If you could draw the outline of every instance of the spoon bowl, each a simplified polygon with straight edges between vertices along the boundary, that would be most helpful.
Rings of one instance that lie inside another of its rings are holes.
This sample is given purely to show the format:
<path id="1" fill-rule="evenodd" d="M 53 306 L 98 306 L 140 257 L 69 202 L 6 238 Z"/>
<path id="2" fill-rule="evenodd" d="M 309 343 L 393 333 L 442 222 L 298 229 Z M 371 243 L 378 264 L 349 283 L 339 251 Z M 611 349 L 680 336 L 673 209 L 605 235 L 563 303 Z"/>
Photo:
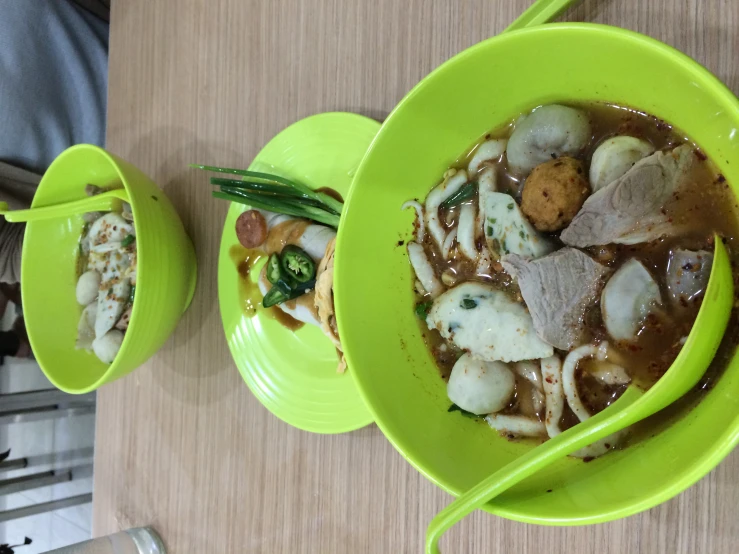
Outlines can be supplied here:
<path id="1" fill-rule="evenodd" d="M 727 327 L 733 303 L 733 280 L 729 258 L 721 238 L 716 235 L 714 257 L 708 286 L 700 309 L 686 342 L 670 368 L 646 393 L 632 385 L 611 405 L 599 413 L 538 446 L 494 473 L 460 496 L 435 516 L 427 529 L 426 554 L 438 554 L 438 542 L 443 533 L 467 515 L 519 482 L 553 462 L 650 416 L 676 401 L 697 384 L 713 359 Z"/>

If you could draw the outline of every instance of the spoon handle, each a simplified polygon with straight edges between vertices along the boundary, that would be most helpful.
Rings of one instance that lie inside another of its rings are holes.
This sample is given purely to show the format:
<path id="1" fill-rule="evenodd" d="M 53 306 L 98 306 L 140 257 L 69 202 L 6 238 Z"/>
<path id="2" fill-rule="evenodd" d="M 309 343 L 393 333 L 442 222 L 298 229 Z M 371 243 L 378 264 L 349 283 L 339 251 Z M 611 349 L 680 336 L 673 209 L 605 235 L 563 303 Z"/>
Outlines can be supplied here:
<path id="1" fill-rule="evenodd" d="M 628 407 L 642 397 L 643 391 L 631 385 L 616 402 L 598 414 L 549 440 L 508 464 L 485 479 L 468 491 L 461 495 L 436 515 L 428 527 L 426 539 L 426 554 L 439 554 L 438 543 L 441 536 L 452 526 L 473 511 L 554 461 L 626 427 L 630 424 L 627 412 L 626 418 L 622 417 L 624 408 Z"/>
<path id="2" fill-rule="evenodd" d="M 58 218 L 64 218 L 88 212 L 115 210 L 122 201 L 128 201 L 128 195 L 124 189 L 116 189 L 94 196 L 61 204 L 42 207 L 20 210 L 8 211 L 7 204 L 0 203 L 0 215 L 4 216 L 7 221 L 15 223 Z"/>
<path id="3" fill-rule="evenodd" d="M 537 0 L 503 31 L 504 33 L 546 23 L 554 19 L 570 6 L 580 2 L 580 0 Z"/>

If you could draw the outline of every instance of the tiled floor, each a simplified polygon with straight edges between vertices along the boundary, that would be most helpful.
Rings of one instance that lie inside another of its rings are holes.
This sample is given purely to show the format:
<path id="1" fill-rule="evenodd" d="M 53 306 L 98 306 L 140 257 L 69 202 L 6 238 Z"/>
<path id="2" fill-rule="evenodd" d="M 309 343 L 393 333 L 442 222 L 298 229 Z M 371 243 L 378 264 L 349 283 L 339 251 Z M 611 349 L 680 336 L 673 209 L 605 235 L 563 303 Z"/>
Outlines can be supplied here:
<path id="1" fill-rule="evenodd" d="M 10 458 L 29 457 L 33 467 L 0 474 L 0 478 L 5 479 L 55 469 L 72 468 L 72 481 L 7 495 L 0 497 L 0 510 L 8 509 L 92 492 L 92 459 L 94 436 L 94 413 L 61 419 L 0 426 L 0 452 L 11 448 Z M 18 554 L 35 554 L 89 539 L 91 535 L 91 506 L 90 503 L 38 515 L 0 523 L 0 543 L 21 543 L 26 535 L 33 539 L 33 544 L 18 550 Z M 52 388 L 35 362 L 6 358 L 4 365 L 0 367 L 0 392 L 16 392 Z"/>

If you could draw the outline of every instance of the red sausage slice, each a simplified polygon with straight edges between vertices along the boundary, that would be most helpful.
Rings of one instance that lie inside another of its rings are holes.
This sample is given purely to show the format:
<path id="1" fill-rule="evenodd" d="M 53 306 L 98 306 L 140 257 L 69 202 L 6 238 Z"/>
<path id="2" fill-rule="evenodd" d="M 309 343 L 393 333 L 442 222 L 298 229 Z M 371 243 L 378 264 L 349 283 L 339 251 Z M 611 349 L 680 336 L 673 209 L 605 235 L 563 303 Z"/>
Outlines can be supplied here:
<path id="1" fill-rule="evenodd" d="M 266 240 L 267 234 L 267 226 L 266 221 L 262 214 L 255 210 L 250 210 L 241 214 L 238 218 L 235 226 L 238 239 L 241 244 L 246 248 L 254 248 L 260 245 Z"/>

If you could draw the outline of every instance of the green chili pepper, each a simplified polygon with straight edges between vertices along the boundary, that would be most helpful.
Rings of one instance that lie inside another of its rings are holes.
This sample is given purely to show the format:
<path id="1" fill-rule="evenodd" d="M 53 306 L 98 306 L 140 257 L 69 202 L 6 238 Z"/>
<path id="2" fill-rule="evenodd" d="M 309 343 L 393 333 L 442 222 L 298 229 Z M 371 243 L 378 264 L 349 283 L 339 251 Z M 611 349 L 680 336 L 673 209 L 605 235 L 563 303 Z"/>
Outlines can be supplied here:
<path id="1" fill-rule="evenodd" d="M 461 187 L 458 191 L 453 194 L 440 204 L 440 209 L 448 209 L 473 198 L 477 188 L 476 182 L 468 182 Z"/>
<path id="2" fill-rule="evenodd" d="M 316 280 L 312 279 L 303 283 L 297 283 L 292 289 L 292 298 L 299 296 L 315 288 Z"/>
<path id="3" fill-rule="evenodd" d="M 268 308 L 274 305 L 284 302 L 289 299 L 288 295 L 279 287 L 275 284 L 268 292 L 264 297 L 262 303 L 264 308 Z"/>
<path id="4" fill-rule="evenodd" d="M 269 257 L 267 262 L 266 271 L 266 276 L 269 282 L 274 285 L 278 283 L 279 280 L 285 279 L 285 275 L 281 265 L 280 260 L 278 255 L 273 253 Z"/>
<path id="5" fill-rule="evenodd" d="M 293 245 L 289 245 L 284 247 L 280 255 L 280 259 L 283 270 L 286 272 L 288 277 L 300 283 L 304 283 L 313 279 L 316 274 L 316 269 L 314 261 L 305 251 L 298 247 Z"/>
<path id="6" fill-rule="evenodd" d="M 279 304 L 298 297 L 315 288 L 315 280 L 313 279 L 304 283 L 289 283 L 283 279 L 279 279 L 263 298 L 262 304 L 266 308 Z"/>

